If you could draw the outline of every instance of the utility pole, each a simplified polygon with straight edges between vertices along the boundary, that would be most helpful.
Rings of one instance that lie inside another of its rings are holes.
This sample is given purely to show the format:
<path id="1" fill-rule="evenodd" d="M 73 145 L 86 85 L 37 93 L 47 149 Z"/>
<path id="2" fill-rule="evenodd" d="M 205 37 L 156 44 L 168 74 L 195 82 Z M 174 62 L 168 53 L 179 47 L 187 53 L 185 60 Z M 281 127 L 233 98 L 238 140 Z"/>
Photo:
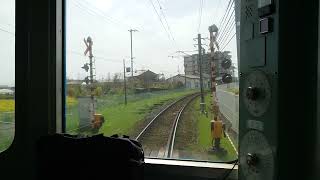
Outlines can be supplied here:
<path id="1" fill-rule="evenodd" d="M 185 84 L 185 89 L 187 89 L 187 81 L 186 68 L 187 66 L 185 62 L 184 63 L 184 64 L 185 78 L 184 76 Z"/>
<path id="2" fill-rule="evenodd" d="M 202 49 L 201 38 L 201 34 L 198 34 L 198 59 L 199 65 L 200 81 L 200 87 L 201 97 L 200 108 L 202 113 L 206 112 L 205 111 L 204 93 L 203 90 L 203 83 L 202 66 Z"/>
<path id="3" fill-rule="evenodd" d="M 124 73 L 123 71 L 124 75 L 124 89 L 125 101 L 125 105 L 127 105 L 127 93 L 126 78 L 126 72 L 125 59 L 123 59 Z"/>
<path id="4" fill-rule="evenodd" d="M 132 29 L 128 30 L 130 33 L 131 47 L 131 77 L 133 77 L 133 49 L 132 36 L 132 32 L 136 32 L 139 31 L 135 29 Z"/>

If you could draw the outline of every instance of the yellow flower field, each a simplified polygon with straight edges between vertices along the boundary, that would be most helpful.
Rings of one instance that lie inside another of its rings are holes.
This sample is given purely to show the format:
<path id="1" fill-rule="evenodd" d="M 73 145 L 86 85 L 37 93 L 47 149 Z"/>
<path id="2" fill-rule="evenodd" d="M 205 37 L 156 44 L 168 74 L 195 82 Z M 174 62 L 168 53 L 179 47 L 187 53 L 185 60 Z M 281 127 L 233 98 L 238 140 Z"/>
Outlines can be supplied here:
<path id="1" fill-rule="evenodd" d="M 0 99 L 0 112 L 11 112 L 15 110 L 15 101 L 12 99 Z"/>
<path id="2" fill-rule="evenodd" d="M 77 99 L 76 99 L 72 97 L 67 96 L 66 101 L 67 107 L 69 107 L 77 104 L 78 103 Z"/>

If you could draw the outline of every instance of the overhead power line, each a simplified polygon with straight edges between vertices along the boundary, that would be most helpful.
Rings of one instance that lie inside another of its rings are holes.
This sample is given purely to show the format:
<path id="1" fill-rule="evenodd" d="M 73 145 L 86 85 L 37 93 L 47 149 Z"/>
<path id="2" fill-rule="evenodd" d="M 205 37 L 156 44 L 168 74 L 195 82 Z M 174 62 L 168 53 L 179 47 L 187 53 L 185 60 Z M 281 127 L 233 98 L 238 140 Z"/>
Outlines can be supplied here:
<path id="1" fill-rule="evenodd" d="M 108 23 L 112 22 L 111 21 L 105 18 L 101 15 L 85 7 L 76 1 L 70 1 L 73 2 L 73 6 L 74 5 L 88 14 L 94 16 L 98 17 L 102 20 Z"/>
<path id="2" fill-rule="evenodd" d="M 233 9 L 233 11 L 230 15 L 228 19 L 228 21 L 225 25 L 222 30 L 222 33 L 218 36 L 217 41 L 220 42 L 221 40 L 228 31 L 229 29 L 227 28 L 231 28 L 230 25 L 230 24 L 234 24 L 235 20 L 235 18 L 233 18 L 233 22 L 231 21 L 230 21 L 234 15 L 235 11 Z"/>
<path id="3" fill-rule="evenodd" d="M 175 39 L 171 30 L 170 26 L 168 22 L 165 14 L 162 7 L 160 2 L 158 1 L 160 0 L 157 0 L 160 10 L 161 13 L 164 19 L 168 29 L 168 33 L 169 32 L 172 39 L 176 44 Z"/>
<path id="4" fill-rule="evenodd" d="M 202 15 L 203 4 L 203 0 L 200 0 L 199 13 L 199 20 L 197 32 L 199 33 L 200 27 L 201 27 Z"/>
<path id="5" fill-rule="evenodd" d="M 171 41 L 171 38 L 169 33 L 164 24 L 160 15 L 156 9 L 154 4 L 152 0 L 149 0 L 149 1 L 151 4 L 154 10 L 157 15 L 160 22 L 164 30 L 167 35 L 169 40 Z"/>
<path id="6" fill-rule="evenodd" d="M 234 3 L 232 14 L 229 16 L 229 20 L 228 21 L 223 28 L 224 28 L 224 29 L 220 31 L 220 34 L 218 40 L 221 45 L 225 43 L 229 38 L 230 37 L 230 33 L 236 28 L 235 13 L 235 9 L 239 7 L 240 5 L 241 4 L 236 4 Z M 227 15 L 226 17 L 228 17 Z M 232 18 L 233 17 L 235 18 Z"/>
<path id="7" fill-rule="evenodd" d="M 82 4 L 78 1 L 72 0 L 71 2 L 77 7 L 82 10 L 88 14 L 98 17 L 102 20 L 106 22 L 107 23 L 112 23 L 125 28 L 127 28 L 129 27 L 121 23 L 117 22 L 109 17 L 105 15 L 105 14 L 100 11 L 100 12 L 89 7 Z"/>
<path id="8" fill-rule="evenodd" d="M 224 23 L 228 16 L 231 8 L 232 4 L 231 2 L 235 2 L 233 0 L 229 0 L 229 2 L 226 8 L 225 13 L 221 19 L 218 27 L 220 30 L 221 28 L 224 24 Z M 217 36 L 218 37 L 220 33 L 220 32 L 219 30 Z"/>
<path id="9" fill-rule="evenodd" d="M 162 8 L 161 4 L 159 0 L 157 0 L 158 4 L 160 7 L 161 10 Z"/>
<path id="10" fill-rule="evenodd" d="M 137 65 L 141 66 L 141 68 L 147 68 L 149 70 L 153 69 L 149 66 L 144 64 L 138 63 L 134 61 L 133 63 Z"/>
<path id="11" fill-rule="evenodd" d="M 110 16 L 105 13 L 100 9 L 96 7 L 86 0 L 80 0 L 83 2 L 88 6 L 91 7 L 91 10 L 95 10 L 96 12 L 100 12 L 99 13 L 110 21 L 114 23 L 125 27 L 126 28 L 130 27 L 125 23 L 120 21 L 115 18 Z"/>
<path id="12" fill-rule="evenodd" d="M 222 49 L 221 51 L 223 51 L 231 41 L 235 36 L 236 34 L 235 32 L 232 37 L 231 37 L 227 43 Z"/>
<path id="13" fill-rule="evenodd" d="M 13 32 L 8 31 L 4 29 L 0 28 L 0 31 L 10 34 L 14 36 L 15 36 L 15 33 Z"/>
<path id="14" fill-rule="evenodd" d="M 116 60 L 118 59 L 107 58 L 100 56 L 94 56 L 95 59 L 100 60 L 108 61 L 109 62 L 122 63 L 122 60 L 120 59 Z M 85 57 L 84 54 L 76 51 L 71 50 L 67 52 L 73 54 L 83 57 Z"/>
<path id="15" fill-rule="evenodd" d="M 98 56 L 95 56 L 95 59 L 100 60 L 108 61 L 109 62 L 122 63 L 122 60 L 120 59 L 118 60 L 114 59 L 110 59 Z"/>
<path id="16" fill-rule="evenodd" d="M 234 23 L 232 23 L 229 29 L 229 30 L 221 40 L 220 44 L 223 46 L 224 43 L 228 38 L 229 40 L 230 34 L 234 29 L 235 31 L 236 25 L 235 21 Z"/>
<path id="17" fill-rule="evenodd" d="M 226 27 L 228 26 L 232 17 L 236 18 L 235 17 L 234 14 L 235 16 L 235 11 L 233 8 L 233 10 L 230 15 L 230 12 L 226 17 L 226 19 L 228 19 L 225 24 L 221 26 L 220 31 L 221 29 L 220 34 L 219 32 L 217 39 L 218 37 L 218 41 L 221 37 L 221 35 L 227 31 Z M 231 10 L 231 9 L 232 8 L 228 9 Z"/>
<path id="18" fill-rule="evenodd" d="M 223 35 L 220 36 L 219 42 L 220 44 L 227 38 L 230 33 L 230 32 L 234 30 L 236 26 L 235 18 L 233 18 L 232 22 L 231 20 L 228 26 L 224 32 L 223 31 Z"/>
<path id="19" fill-rule="evenodd" d="M 232 1 L 234 0 L 229 0 L 229 1 L 224 14 L 220 20 L 219 25 L 220 26 L 221 26 L 229 9 Z"/>

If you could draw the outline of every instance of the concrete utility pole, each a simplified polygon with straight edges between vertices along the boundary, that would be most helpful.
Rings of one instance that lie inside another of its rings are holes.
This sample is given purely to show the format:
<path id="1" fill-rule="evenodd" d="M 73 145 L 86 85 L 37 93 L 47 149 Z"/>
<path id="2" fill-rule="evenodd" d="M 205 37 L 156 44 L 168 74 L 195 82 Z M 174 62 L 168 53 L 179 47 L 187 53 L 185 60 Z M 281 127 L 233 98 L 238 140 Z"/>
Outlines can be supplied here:
<path id="1" fill-rule="evenodd" d="M 198 61 L 199 65 L 200 81 L 200 85 L 201 97 L 200 108 L 202 113 L 206 112 L 205 111 L 205 105 L 204 98 L 203 85 L 202 64 L 202 49 L 201 38 L 201 34 L 198 34 Z"/>
<path id="2" fill-rule="evenodd" d="M 126 70 L 125 59 L 123 59 L 124 73 L 123 71 L 124 75 L 124 87 L 125 101 L 125 105 L 127 105 L 127 93 L 126 78 Z"/>
<path id="3" fill-rule="evenodd" d="M 132 29 L 128 30 L 130 33 L 131 47 L 131 77 L 133 77 L 133 49 L 132 36 L 132 32 L 136 32 L 139 31 L 135 29 Z"/>
<path id="4" fill-rule="evenodd" d="M 210 37 L 210 42 L 211 60 L 211 82 L 212 100 L 212 107 L 213 119 L 216 119 L 214 118 L 215 116 L 218 117 L 219 115 L 219 108 L 217 104 L 216 89 L 216 78 L 217 72 L 215 60 L 214 58 L 215 50 L 214 46 L 216 46 L 219 51 L 219 46 L 216 40 L 216 36 L 218 31 L 218 29 L 216 25 L 213 25 L 209 27 Z"/>

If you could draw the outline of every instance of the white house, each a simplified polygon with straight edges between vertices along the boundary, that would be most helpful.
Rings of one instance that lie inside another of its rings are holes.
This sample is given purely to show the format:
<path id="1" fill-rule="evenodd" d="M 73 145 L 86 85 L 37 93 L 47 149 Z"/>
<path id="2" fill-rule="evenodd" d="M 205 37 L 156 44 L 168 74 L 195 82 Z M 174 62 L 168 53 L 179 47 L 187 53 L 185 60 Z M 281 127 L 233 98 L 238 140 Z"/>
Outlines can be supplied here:
<path id="1" fill-rule="evenodd" d="M 186 87 L 191 89 L 195 89 L 200 88 L 200 78 L 199 76 L 191 75 L 178 74 L 178 75 L 172 77 L 167 79 L 168 82 L 175 83 L 181 82 L 184 86 L 186 82 Z M 210 78 L 206 75 L 204 75 L 203 78 L 203 87 L 206 88 L 210 88 Z"/>

